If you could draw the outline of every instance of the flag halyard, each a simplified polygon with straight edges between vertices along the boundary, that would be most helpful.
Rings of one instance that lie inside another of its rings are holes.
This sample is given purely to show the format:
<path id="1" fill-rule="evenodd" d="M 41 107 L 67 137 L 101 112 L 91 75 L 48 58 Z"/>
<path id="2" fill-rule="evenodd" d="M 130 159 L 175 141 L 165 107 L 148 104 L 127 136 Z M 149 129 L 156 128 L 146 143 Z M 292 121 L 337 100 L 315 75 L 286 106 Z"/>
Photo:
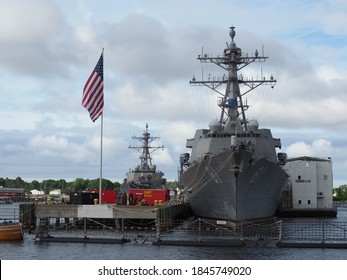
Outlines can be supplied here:
<path id="1" fill-rule="evenodd" d="M 84 87 L 83 91 L 82 106 L 86 108 L 89 112 L 91 119 L 94 123 L 103 112 L 104 103 L 103 88 L 104 90 L 103 75 L 103 53 L 102 53 L 97 64 L 88 79 Z"/>

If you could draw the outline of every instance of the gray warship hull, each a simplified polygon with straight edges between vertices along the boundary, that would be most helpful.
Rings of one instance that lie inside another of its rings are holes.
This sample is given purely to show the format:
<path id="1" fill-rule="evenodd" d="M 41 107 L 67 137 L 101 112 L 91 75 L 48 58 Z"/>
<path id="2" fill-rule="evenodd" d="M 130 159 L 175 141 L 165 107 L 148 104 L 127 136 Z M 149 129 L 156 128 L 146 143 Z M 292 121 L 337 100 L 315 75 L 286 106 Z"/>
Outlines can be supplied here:
<path id="1" fill-rule="evenodd" d="M 182 185 L 186 186 L 187 196 L 194 215 L 212 219 L 237 221 L 272 217 L 275 213 L 280 201 L 283 187 L 287 179 L 286 172 L 277 164 L 264 158 L 254 159 L 253 154 L 245 150 L 228 150 L 206 159 L 192 166 L 185 172 L 181 176 L 180 181 Z"/>

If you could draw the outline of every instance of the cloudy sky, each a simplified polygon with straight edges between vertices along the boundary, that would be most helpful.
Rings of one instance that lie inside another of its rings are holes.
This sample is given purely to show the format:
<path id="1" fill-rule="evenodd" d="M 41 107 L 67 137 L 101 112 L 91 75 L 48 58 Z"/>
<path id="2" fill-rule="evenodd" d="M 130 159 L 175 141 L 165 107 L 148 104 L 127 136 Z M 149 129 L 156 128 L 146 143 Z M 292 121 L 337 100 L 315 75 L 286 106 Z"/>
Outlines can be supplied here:
<path id="1" fill-rule="evenodd" d="M 282 150 L 290 157 L 301 156 L 332 157 L 335 188 L 347 182 L 347 34 L 347 2 L 343 0 L 292 0 L 288 1 L 185 0 L 166 1 L 152 0 L 78 0 L 74 1 L 66 0 L 0 0 L 0 177 L 21 178 L 25 180 L 98 178 L 100 163 L 100 118 L 93 124 L 88 113 L 81 105 L 83 87 L 104 48 L 104 71 L 105 95 L 103 149 L 103 177 L 120 183 L 129 169 L 139 163 L 139 153 L 127 147 L 137 144 L 131 137 L 142 135 L 147 122 L 152 136 L 161 136 L 160 143 L 165 146 L 164 150 L 153 153 L 153 161 L 169 180 L 176 180 L 180 154 L 188 151 L 185 147 L 186 139 L 193 137 L 196 128 L 207 128 L 210 121 L 218 117 L 217 96 L 206 88 L 189 86 L 189 81 L 193 75 L 200 77 L 202 72 L 214 75 L 216 68 L 211 65 L 201 65 L 196 58 L 203 51 L 213 55 L 221 54 L 229 37 L 229 26 L 236 26 L 236 43 L 246 54 L 263 49 L 269 58 L 264 65 L 256 65 L 243 74 L 257 78 L 263 72 L 265 76 L 273 74 L 278 81 L 274 89 L 263 87 L 247 96 L 248 104 L 253 106 L 248 110 L 248 118 L 257 118 L 261 127 L 271 128 L 274 136 L 282 139 Z"/>

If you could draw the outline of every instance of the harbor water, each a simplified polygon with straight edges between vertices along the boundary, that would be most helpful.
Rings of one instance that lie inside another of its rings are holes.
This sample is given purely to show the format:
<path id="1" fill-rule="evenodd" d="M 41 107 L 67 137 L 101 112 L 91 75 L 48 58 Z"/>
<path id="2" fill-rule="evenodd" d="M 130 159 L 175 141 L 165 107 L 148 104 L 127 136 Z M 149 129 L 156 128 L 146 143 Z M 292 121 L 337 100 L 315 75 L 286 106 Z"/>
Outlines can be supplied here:
<path id="1" fill-rule="evenodd" d="M 248 244 L 244 247 L 194 246 L 180 246 L 154 245 L 150 242 L 142 242 L 136 243 L 132 242 L 120 244 L 101 244 L 79 243 L 67 243 L 37 242 L 35 233 L 25 232 L 23 241 L 10 242 L 6 241 L 0 242 L 0 259 L 3 260 L 180 260 L 184 259 L 189 260 L 293 260 L 347 260 L 347 249 L 339 248 L 332 249 L 326 248 L 284 248 L 278 247 L 273 243 L 260 243 Z M 347 208 L 339 207 L 337 217 L 332 219 L 335 221 L 347 222 Z M 18 204 L 15 203 L 11 205 L 0 205 L 0 211 L 11 206 L 14 210 L 18 208 Z M 294 220 L 303 220 L 299 218 Z"/>

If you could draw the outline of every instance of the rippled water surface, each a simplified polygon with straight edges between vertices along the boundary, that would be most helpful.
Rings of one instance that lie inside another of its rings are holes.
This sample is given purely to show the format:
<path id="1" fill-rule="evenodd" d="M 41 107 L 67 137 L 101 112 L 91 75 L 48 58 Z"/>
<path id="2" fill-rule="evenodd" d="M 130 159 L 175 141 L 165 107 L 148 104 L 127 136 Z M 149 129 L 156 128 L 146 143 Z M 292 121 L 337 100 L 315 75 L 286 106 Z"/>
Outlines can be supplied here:
<path id="1" fill-rule="evenodd" d="M 347 260 L 347 249 L 325 249 L 281 248 L 277 247 L 273 244 L 248 244 L 243 247 L 204 247 L 182 246 L 158 246 L 152 245 L 149 241 L 142 244 L 131 243 L 117 244 L 91 244 L 69 243 L 42 243 L 35 241 L 35 235 L 26 233 L 23 241 L 17 242 L 0 242 L 0 259 L 5 260 L 15 260 L 17 259 L 28 260 L 107 260 L 118 259 L 129 260 L 133 259 L 138 260 L 147 260 L 151 259 L 158 260 L 179 260 L 183 259 L 192 260 L 224 259 L 245 260 L 343 260 Z M 347 221 L 347 208 L 339 209 L 337 220 L 342 221 Z M 2 206 L 0 204 L 0 212 Z"/>

